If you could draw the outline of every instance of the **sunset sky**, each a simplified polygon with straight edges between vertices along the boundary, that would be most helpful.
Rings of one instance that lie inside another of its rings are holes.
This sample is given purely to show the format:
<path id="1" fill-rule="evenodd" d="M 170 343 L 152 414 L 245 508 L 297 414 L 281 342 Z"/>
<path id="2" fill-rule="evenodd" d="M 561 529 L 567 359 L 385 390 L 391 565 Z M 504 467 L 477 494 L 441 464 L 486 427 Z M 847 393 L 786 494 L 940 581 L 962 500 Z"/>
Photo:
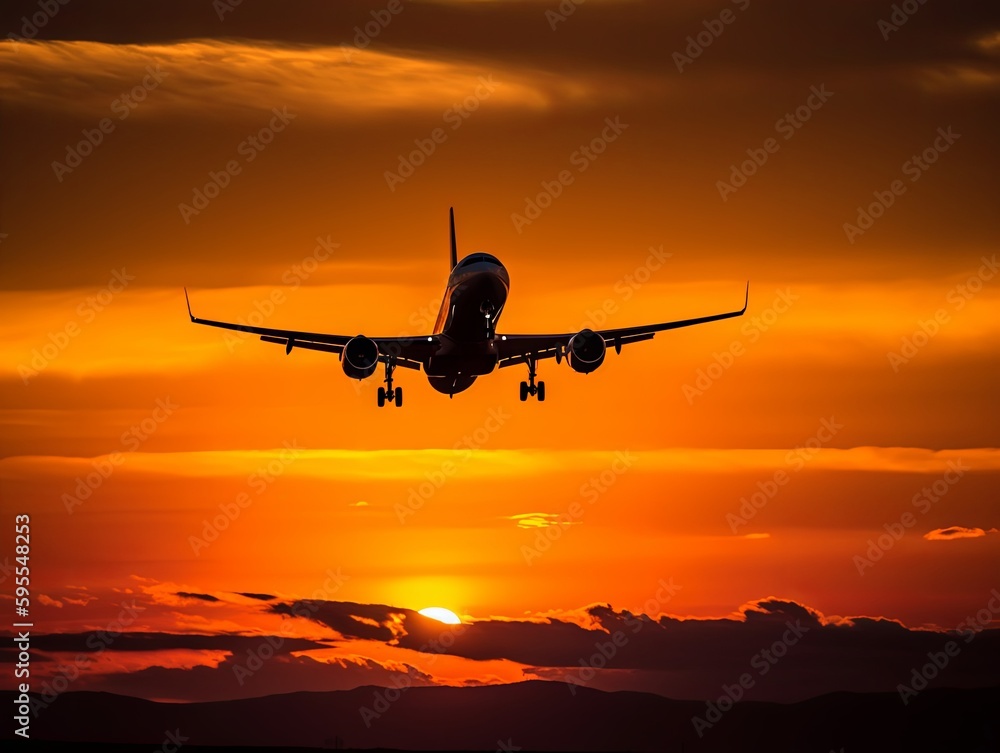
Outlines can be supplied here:
<path id="1" fill-rule="evenodd" d="M 13 612 L 13 516 L 29 513 L 37 683 L 62 675 L 81 650 L 93 658 L 70 685 L 159 699 L 205 700 L 398 682 L 468 684 L 559 678 L 686 698 L 712 698 L 796 619 L 808 626 L 811 647 L 754 690 L 760 700 L 793 700 L 832 690 L 893 690 L 948 629 L 995 630 L 1000 618 L 1000 407 L 1000 293 L 997 117 L 1000 113 L 1000 9 L 994 2 L 928 3 L 890 29 L 891 3 L 775 0 L 628 2 L 401 0 L 256 2 L 73 0 L 47 16 L 38 3 L 14 0 L 0 27 L 0 350 L 1 605 Z M 407 398 L 402 410 L 375 407 L 380 376 L 352 383 L 334 355 L 283 348 L 188 322 L 183 286 L 199 317 L 369 337 L 429 334 L 447 277 L 448 207 L 455 206 L 460 255 L 483 250 L 501 258 L 512 278 L 500 332 L 563 332 L 679 319 L 738 309 L 751 282 L 746 316 L 667 333 L 625 349 L 587 377 L 545 360 L 546 402 L 518 401 L 521 366 L 492 373 L 449 401 L 415 371 L 396 371 Z M 989 631 L 936 683 L 944 687 L 996 683 L 997 633 Z M 619 629 L 636 637 L 608 668 L 580 677 L 596 645 Z M 277 635 L 281 654 L 245 683 L 234 668 Z M 429 605 L 449 608 L 464 619 L 456 630 L 414 614 Z M 133 632 L 103 644 L 93 631 Z"/>

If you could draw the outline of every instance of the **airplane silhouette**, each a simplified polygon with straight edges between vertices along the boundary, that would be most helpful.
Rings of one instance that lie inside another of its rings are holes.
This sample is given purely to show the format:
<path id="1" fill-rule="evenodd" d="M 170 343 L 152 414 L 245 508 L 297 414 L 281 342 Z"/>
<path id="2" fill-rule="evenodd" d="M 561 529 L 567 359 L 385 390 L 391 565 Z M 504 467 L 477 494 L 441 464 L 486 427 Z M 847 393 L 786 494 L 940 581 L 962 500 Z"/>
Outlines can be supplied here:
<path id="1" fill-rule="evenodd" d="M 432 388 L 450 396 L 470 388 L 476 379 L 499 368 L 526 364 L 529 378 L 520 383 L 520 401 L 525 401 L 529 395 L 545 401 L 545 381 L 536 381 L 536 361 L 554 357 L 558 365 L 563 359 L 578 373 L 591 373 L 603 363 L 609 344 L 619 355 L 623 345 L 652 339 L 657 332 L 741 316 L 748 306 L 749 282 L 741 310 L 685 320 L 594 331 L 586 327 L 578 332 L 555 334 L 498 334 L 495 328 L 508 296 L 510 282 L 508 272 L 497 257 L 478 251 L 458 260 L 453 207 L 450 211 L 451 270 L 440 309 L 432 334 L 412 337 L 381 337 L 351 336 L 276 329 L 202 319 L 193 315 L 186 288 L 185 295 L 190 318 L 193 323 L 256 334 L 265 342 L 284 345 L 286 354 L 297 348 L 338 354 L 345 375 L 360 380 L 370 377 L 382 362 L 385 386 L 378 389 L 378 406 L 392 403 L 400 408 L 403 400 L 402 387 L 393 387 L 393 372 L 398 367 L 424 371 Z"/>

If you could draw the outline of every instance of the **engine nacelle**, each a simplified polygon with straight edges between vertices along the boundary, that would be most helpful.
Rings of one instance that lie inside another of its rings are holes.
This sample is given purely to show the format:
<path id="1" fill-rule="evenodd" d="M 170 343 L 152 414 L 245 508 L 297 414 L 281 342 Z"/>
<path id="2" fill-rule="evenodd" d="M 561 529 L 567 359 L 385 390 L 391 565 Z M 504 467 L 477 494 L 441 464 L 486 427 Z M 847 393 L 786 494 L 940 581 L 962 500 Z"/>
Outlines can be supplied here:
<path id="1" fill-rule="evenodd" d="M 579 373 L 589 373 L 594 371 L 603 363 L 606 353 L 606 344 L 602 337 L 590 329 L 584 329 L 571 338 L 567 346 L 566 353 L 567 360 L 572 369 Z"/>
<path id="2" fill-rule="evenodd" d="M 352 379 L 363 379 L 373 375 L 378 365 L 379 352 L 377 344 L 373 340 L 362 335 L 350 339 L 344 348 L 341 360 L 344 373 Z"/>

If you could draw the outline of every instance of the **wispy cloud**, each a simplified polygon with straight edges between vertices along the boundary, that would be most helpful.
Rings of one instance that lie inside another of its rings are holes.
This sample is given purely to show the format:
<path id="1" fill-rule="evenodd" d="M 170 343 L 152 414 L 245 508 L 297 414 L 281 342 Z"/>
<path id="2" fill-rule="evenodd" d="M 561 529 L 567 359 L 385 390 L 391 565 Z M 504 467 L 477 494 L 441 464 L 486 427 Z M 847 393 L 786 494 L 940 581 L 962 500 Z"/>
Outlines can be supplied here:
<path id="1" fill-rule="evenodd" d="M 507 516 L 508 520 L 515 521 L 517 527 L 526 529 L 545 528 L 552 526 L 578 524 L 580 521 L 565 520 L 559 521 L 559 514 L 551 513 L 535 512 L 533 513 L 526 513 Z"/>
<path id="2" fill-rule="evenodd" d="M 810 461 L 809 468 L 817 470 L 939 474 L 960 462 L 973 471 L 1000 471 L 1000 448 L 981 448 L 938 450 L 914 447 L 821 448 Z M 461 451 L 441 449 L 398 450 L 302 449 L 294 465 L 287 468 L 286 475 L 318 478 L 401 479 L 420 477 L 426 470 L 439 468 L 443 462 L 454 459 Z M 283 449 L 151 453 L 133 452 L 119 474 L 168 474 L 191 478 L 242 476 L 263 462 L 282 458 Z M 643 471 L 734 473 L 750 470 L 771 470 L 784 464 L 790 449 L 729 449 L 675 448 L 639 452 Z M 477 465 L 468 467 L 467 477 L 531 476 L 550 472 L 554 465 L 570 472 L 598 468 L 614 453 L 594 450 L 477 450 Z M 90 470 L 93 459 L 46 456 L 19 456 L 0 459 L 0 478 L 30 478 L 40 474 L 73 475 Z M 526 513 L 509 519 L 533 521 L 521 527 L 536 527 L 544 520 L 552 520 L 553 513 Z"/>
<path id="3" fill-rule="evenodd" d="M 337 46 L 297 46 L 202 39 L 169 44 L 115 45 L 92 42 L 28 42 L 0 46 L 0 92 L 8 102 L 107 117 L 111 103 L 141 82 L 150 65 L 165 75 L 164 83 L 135 110 L 137 118 L 177 110 L 200 116 L 210 111 L 253 112 L 273 106 L 287 106 L 293 111 L 307 111 L 329 119 L 356 118 L 360 113 L 389 115 L 403 111 L 442 112 L 482 89 L 485 81 L 496 88 L 489 96 L 489 107 L 545 110 L 559 103 L 586 102 L 597 96 L 597 86 L 563 74 L 546 73 L 506 63 L 500 68 L 405 54 Z"/>
<path id="4" fill-rule="evenodd" d="M 947 541 L 951 540 L 983 537 L 989 534 L 1000 532 L 995 528 L 991 528 L 986 530 L 976 527 L 950 526 L 950 527 L 934 529 L 923 535 L 926 540 L 941 541 Z"/>

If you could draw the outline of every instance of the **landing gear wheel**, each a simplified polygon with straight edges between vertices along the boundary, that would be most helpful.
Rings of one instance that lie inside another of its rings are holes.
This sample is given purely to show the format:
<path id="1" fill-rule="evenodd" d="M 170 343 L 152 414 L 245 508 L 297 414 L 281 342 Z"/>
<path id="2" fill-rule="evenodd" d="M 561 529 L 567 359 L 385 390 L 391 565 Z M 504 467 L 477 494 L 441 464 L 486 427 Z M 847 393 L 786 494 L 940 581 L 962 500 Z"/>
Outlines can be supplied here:
<path id="1" fill-rule="evenodd" d="M 544 382 L 535 383 L 536 372 L 535 368 L 536 362 L 535 356 L 526 356 L 526 362 L 529 370 L 527 382 L 523 381 L 520 384 L 520 399 L 522 402 L 527 400 L 528 395 L 535 396 L 540 402 L 545 400 L 545 393 Z"/>
<path id="2" fill-rule="evenodd" d="M 396 367 L 395 358 L 390 356 L 385 359 L 385 376 L 384 380 L 386 387 L 378 387 L 378 406 L 383 408 L 386 402 L 394 403 L 397 407 L 401 406 L 402 400 L 402 389 L 398 387 L 393 388 L 393 373 Z"/>

